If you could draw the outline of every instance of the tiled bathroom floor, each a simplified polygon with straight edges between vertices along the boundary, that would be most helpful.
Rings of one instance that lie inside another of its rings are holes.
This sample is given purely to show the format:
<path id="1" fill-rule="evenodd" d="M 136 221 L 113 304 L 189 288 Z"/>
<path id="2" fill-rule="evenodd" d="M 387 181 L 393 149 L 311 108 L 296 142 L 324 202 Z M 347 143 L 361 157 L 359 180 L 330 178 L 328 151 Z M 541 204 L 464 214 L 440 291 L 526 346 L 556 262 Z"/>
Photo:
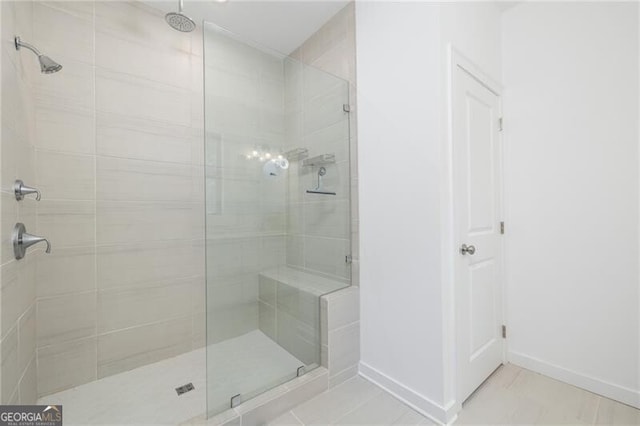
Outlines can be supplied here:
<path id="1" fill-rule="evenodd" d="M 42 398 L 40 404 L 64 404 L 65 425 L 175 425 L 202 415 L 205 409 L 205 348 Z M 499 368 L 465 403 L 455 424 L 474 425 L 484 424 L 503 425 L 538 424 L 544 425 L 640 425 L 640 411 L 625 405 L 518 367 L 509 364 Z M 323 424 L 350 425 L 429 425 L 434 423 L 362 377 L 355 377 L 298 406 L 271 422 L 270 425 L 300 425 Z M 242 382 L 228 383 L 219 382 L 220 387 L 247 386 L 254 388 L 271 374 L 285 374 L 298 365 L 298 361 L 259 331 L 255 331 L 231 340 L 210 352 L 217 359 L 225 359 L 236 362 L 235 372 L 257 371 L 258 375 L 229 374 L 227 378 L 240 377 Z M 173 388 L 191 381 L 196 389 L 178 397 Z M 277 361 L 266 369 L 261 363 L 274 361 L 275 356 Z M 225 371 L 225 363 L 219 363 L 219 373 Z M 281 370 L 272 369 L 277 364 Z"/>
<path id="2" fill-rule="evenodd" d="M 640 410 L 631 407 L 528 370 L 508 364 L 499 368 L 465 403 L 456 424 L 529 424 L 552 425 L 640 425 Z"/>
<path id="3" fill-rule="evenodd" d="M 380 388 L 361 377 L 357 376 L 331 389 L 300 405 L 289 412 L 271 422 L 270 425 L 357 425 L 430 425 L 435 423 L 424 417 Z"/>
<path id="4" fill-rule="evenodd" d="M 230 396 L 249 392 L 267 383 L 273 383 L 286 376 L 294 377 L 297 367 L 303 364 L 257 329 L 246 334 L 211 346 L 207 354 L 204 348 L 93 382 L 41 398 L 38 404 L 63 404 L 64 425 L 176 425 L 203 414 L 206 410 L 206 381 L 207 355 L 209 360 L 209 377 L 216 380 L 210 380 L 209 399 L 215 398 L 223 403 L 228 403 Z M 174 388 L 192 382 L 194 390 L 178 396 Z"/>
<path id="5" fill-rule="evenodd" d="M 465 403 L 455 424 L 466 425 L 532 425 L 640 425 L 640 411 L 625 405 L 530 371 L 509 364 L 499 368 Z M 325 424 L 348 425 L 411 425 L 436 424 L 361 377 L 356 377 L 319 395 L 295 408 L 270 423 L 272 425 L 298 425 Z"/>

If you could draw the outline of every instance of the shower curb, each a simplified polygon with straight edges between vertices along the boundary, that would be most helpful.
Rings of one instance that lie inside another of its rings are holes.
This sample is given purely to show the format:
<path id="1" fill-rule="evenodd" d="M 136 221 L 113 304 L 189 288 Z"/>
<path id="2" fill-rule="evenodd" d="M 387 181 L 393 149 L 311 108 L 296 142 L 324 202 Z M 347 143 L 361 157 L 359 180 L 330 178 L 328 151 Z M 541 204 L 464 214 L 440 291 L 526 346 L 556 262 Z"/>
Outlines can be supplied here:
<path id="1" fill-rule="evenodd" d="M 263 425 L 275 419 L 293 408 L 327 390 L 329 382 L 329 371 L 323 367 L 319 367 L 310 372 L 272 389 L 231 409 L 227 410 L 208 419 L 200 416 L 182 424 L 180 426 L 195 425 L 220 426 L 254 426 Z"/>

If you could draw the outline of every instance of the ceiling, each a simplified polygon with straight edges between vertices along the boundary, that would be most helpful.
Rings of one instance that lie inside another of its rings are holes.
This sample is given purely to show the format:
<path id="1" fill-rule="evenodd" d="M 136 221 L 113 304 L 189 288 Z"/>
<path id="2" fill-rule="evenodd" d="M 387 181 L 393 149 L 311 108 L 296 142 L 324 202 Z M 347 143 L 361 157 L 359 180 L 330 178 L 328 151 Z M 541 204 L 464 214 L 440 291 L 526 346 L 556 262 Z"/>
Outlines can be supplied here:
<path id="1" fill-rule="evenodd" d="M 253 41 L 284 54 L 289 54 L 305 41 L 336 13 L 347 4 L 348 0 L 285 1 L 251 0 L 230 0 L 224 3 L 213 0 L 204 1 L 200 0 L 184 0 L 184 12 L 199 24 L 203 19 L 216 24 L 248 40 Z M 147 0 L 143 2 L 164 12 L 177 11 L 178 7 L 178 1 L 155 0 Z"/>

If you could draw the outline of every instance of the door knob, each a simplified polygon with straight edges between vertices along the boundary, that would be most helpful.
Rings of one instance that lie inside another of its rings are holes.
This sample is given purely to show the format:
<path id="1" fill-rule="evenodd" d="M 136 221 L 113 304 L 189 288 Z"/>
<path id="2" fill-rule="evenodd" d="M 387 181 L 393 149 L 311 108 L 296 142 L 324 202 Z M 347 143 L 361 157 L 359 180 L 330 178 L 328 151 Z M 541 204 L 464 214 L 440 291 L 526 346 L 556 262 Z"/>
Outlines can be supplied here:
<path id="1" fill-rule="evenodd" d="M 474 255 L 476 251 L 476 248 L 472 245 L 467 246 L 466 244 L 462 244 L 461 248 L 460 249 L 461 254 L 464 255 L 468 254 L 470 255 Z"/>

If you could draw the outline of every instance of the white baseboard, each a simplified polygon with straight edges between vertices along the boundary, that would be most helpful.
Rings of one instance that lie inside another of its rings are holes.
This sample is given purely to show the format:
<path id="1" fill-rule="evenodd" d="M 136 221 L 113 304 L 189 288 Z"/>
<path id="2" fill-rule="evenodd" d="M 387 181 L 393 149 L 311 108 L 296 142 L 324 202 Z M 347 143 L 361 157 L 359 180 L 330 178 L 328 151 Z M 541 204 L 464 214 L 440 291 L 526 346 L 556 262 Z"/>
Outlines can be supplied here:
<path id="1" fill-rule="evenodd" d="M 640 409 L 640 391 L 627 388 L 585 375 L 523 354 L 509 351 L 508 354 L 508 361 L 519 366 L 575 386 Z"/>
<path id="2" fill-rule="evenodd" d="M 363 362 L 359 363 L 359 372 L 361 376 L 387 391 L 389 393 L 423 415 L 440 424 L 449 424 L 456 418 L 456 414 L 453 409 L 453 406 L 445 408 L 414 391 Z"/>

